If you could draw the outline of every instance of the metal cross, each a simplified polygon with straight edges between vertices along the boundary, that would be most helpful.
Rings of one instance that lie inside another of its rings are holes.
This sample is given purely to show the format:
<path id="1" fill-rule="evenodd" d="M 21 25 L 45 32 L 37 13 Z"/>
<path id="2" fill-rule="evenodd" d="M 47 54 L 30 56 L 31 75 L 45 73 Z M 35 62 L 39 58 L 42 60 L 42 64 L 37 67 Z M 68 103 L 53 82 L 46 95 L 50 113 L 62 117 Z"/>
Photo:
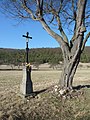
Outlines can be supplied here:
<path id="1" fill-rule="evenodd" d="M 32 39 L 32 37 L 29 37 L 29 32 L 27 32 L 26 35 L 24 35 L 22 36 L 29 40 L 30 39 Z M 27 40 L 27 42 L 28 42 L 28 41 Z"/>
<path id="2" fill-rule="evenodd" d="M 32 39 L 32 37 L 29 37 L 29 32 L 27 32 L 26 35 L 24 35 L 22 36 L 26 38 L 26 62 L 28 65 L 28 52 L 29 50 L 28 45 L 29 39 Z"/>

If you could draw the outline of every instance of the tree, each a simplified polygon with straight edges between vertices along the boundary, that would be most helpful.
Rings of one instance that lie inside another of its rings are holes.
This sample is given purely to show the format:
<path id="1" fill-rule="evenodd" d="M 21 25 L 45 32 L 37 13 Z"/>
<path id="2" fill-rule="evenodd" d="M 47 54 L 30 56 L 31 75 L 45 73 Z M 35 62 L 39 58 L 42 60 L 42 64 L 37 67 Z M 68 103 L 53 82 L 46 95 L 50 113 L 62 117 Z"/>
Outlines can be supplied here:
<path id="1" fill-rule="evenodd" d="M 49 34 L 59 43 L 62 51 L 64 64 L 62 75 L 60 82 L 60 84 L 61 88 L 66 89 L 72 89 L 73 78 L 80 60 L 81 53 L 83 52 L 85 45 L 85 44 L 88 39 L 90 35 L 90 32 L 87 31 L 87 34 L 85 35 L 86 30 L 88 30 L 87 22 L 89 26 L 90 14 L 90 1 L 88 0 L 2 0 L 2 2 L 0 1 L 1 6 L 2 10 L 3 11 L 10 13 L 11 16 L 21 19 L 21 20 L 26 19 L 31 19 L 35 21 L 39 21 L 47 32 Z M 68 32 L 66 29 L 68 26 L 69 30 L 72 30 L 72 37 L 70 40 L 66 33 Z M 52 27 L 53 26 L 57 29 L 53 29 Z M 58 31 L 60 32 L 56 32 L 56 30 Z"/>

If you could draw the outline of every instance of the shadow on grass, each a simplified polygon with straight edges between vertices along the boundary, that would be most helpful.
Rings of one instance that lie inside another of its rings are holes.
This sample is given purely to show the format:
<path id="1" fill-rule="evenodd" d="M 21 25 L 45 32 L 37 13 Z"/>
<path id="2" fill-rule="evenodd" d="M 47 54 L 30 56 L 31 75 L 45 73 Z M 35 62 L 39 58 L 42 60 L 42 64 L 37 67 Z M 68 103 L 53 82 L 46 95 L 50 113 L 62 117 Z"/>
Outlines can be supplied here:
<path id="1" fill-rule="evenodd" d="M 52 88 L 53 85 L 51 85 L 51 86 L 44 89 L 38 91 L 34 91 L 30 94 L 24 97 L 27 98 L 27 97 L 34 98 L 36 96 L 38 96 L 38 94 L 45 93 L 46 91 L 49 92 Z"/>
<path id="2" fill-rule="evenodd" d="M 90 88 L 90 85 L 79 85 L 72 88 L 78 90 L 79 90 L 83 88 Z"/>
<path id="3" fill-rule="evenodd" d="M 39 91 L 35 91 L 34 94 L 37 95 L 46 91 L 47 90 L 49 89 L 47 88 L 45 89 L 43 89 Z"/>
<path id="4" fill-rule="evenodd" d="M 79 90 L 83 88 L 90 88 L 90 85 L 77 85 L 79 86 L 74 86 L 73 89 Z M 45 89 L 39 90 L 41 91 L 36 91 L 34 92 L 35 96 L 36 96 L 41 93 L 43 93 L 53 87 L 51 86 Z"/>
<path id="5" fill-rule="evenodd" d="M 44 89 L 37 91 L 34 92 L 35 95 L 37 95 L 41 93 L 44 93 L 46 91 L 51 91 L 54 85 L 52 85 Z"/>

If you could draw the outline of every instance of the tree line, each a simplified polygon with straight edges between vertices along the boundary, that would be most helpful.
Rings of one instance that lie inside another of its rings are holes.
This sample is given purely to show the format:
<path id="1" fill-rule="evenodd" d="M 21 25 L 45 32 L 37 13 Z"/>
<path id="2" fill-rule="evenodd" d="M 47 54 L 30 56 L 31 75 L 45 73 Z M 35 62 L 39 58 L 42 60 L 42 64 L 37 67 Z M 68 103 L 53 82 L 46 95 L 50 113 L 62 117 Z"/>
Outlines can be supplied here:
<path id="1" fill-rule="evenodd" d="M 30 49 L 29 52 L 29 60 L 31 64 L 40 65 L 38 64 L 48 63 L 52 65 L 59 64 L 61 60 L 62 62 L 63 60 L 62 53 L 60 48 L 36 48 L 34 49 Z M 25 54 L 26 56 L 25 51 L 24 49 L 10 49 L 0 48 L 0 64 L 7 64 L 22 65 L 20 64 L 25 63 Z M 84 62 L 90 62 L 90 53 L 89 55 L 90 51 L 90 47 L 86 47 L 81 57 L 81 60 L 79 61 Z"/>

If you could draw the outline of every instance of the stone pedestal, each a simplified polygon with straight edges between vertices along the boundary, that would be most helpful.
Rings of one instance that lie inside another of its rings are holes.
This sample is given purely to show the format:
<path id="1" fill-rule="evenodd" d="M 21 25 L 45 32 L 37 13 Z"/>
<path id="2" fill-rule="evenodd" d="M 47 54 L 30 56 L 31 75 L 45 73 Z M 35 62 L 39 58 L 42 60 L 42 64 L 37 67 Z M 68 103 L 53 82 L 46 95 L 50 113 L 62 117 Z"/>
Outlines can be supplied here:
<path id="1" fill-rule="evenodd" d="M 31 69 L 32 68 L 28 69 L 26 68 L 27 67 L 23 68 L 23 76 L 22 81 L 20 85 L 20 94 L 26 97 L 31 95 L 33 92 L 33 84 L 31 78 Z"/>

